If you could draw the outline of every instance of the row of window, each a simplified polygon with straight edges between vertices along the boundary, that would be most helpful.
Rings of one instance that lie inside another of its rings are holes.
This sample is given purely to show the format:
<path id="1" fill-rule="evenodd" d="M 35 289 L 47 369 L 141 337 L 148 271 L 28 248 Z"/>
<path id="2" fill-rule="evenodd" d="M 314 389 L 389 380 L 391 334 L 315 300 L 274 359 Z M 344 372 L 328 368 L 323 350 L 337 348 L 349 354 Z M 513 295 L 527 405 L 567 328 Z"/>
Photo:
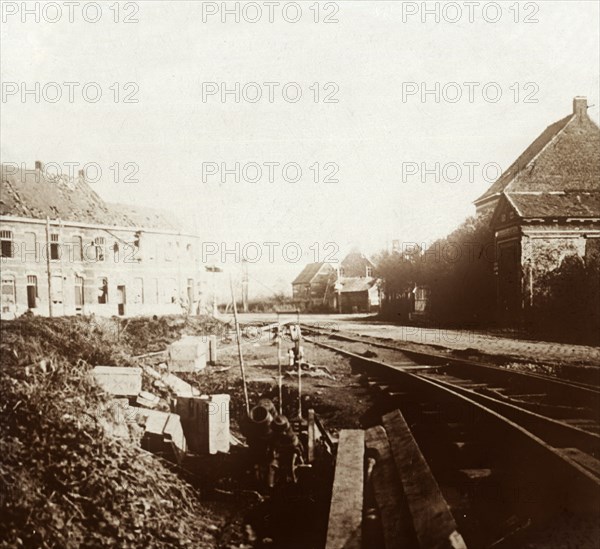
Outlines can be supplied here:
<path id="1" fill-rule="evenodd" d="M 45 258 L 48 253 L 50 260 L 59 260 L 63 258 L 74 261 L 83 261 L 102 262 L 108 259 L 105 236 L 97 236 L 88 244 L 84 244 L 83 237 L 79 236 L 73 236 L 71 242 L 61 243 L 59 233 L 51 233 L 49 247 L 45 254 L 40 248 L 40 243 L 38 243 L 36 233 L 30 232 L 24 233 L 24 240 L 20 245 L 14 241 L 14 234 L 12 230 L 0 230 L 0 258 L 20 258 L 25 261 L 30 260 L 38 261 L 41 257 Z M 121 247 L 116 240 L 111 248 L 113 261 L 126 263 L 140 261 L 140 254 L 139 237 L 132 243 L 122 242 Z M 164 261 L 174 261 L 176 257 L 175 249 L 180 246 L 179 242 L 168 241 L 164 251 Z M 193 259 L 193 246 L 189 243 L 186 247 L 186 252 L 188 259 Z M 148 259 L 158 259 L 158 244 L 153 252 L 148 253 Z"/>
<path id="2" fill-rule="evenodd" d="M 145 288 L 143 278 L 134 278 L 130 288 L 120 284 L 116 288 L 116 303 L 124 306 L 127 302 L 139 305 L 146 303 L 151 304 L 157 304 L 161 303 L 159 280 L 155 278 L 150 280 L 150 284 Z M 14 275 L 4 275 L 1 280 L 1 300 L 2 312 L 10 312 L 17 303 L 16 284 L 16 279 Z M 62 305 L 64 298 L 64 281 L 62 275 L 53 275 L 50 282 L 50 298 L 53 305 Z M 177 281 L 173 278 L 163 280 L 162 303 L 167 304 L 179 303 L 179 293 Z M 39 306 L 38 277 L 34 275 L 27 275 L 27 307 L 32 310 Z M 107 277 L 98 277 L 94 283 L 95 291 L 94 301 L 98 304 L 109 304 L 109 282 Z M 75 307 L 80 310 L 85 304 L 85 293 L 86 283 L 83 277 L 75 276 L 73 289 Z M 187 286 L 187 299 L 194 301 L 194 279 L 188 279 Z"/>

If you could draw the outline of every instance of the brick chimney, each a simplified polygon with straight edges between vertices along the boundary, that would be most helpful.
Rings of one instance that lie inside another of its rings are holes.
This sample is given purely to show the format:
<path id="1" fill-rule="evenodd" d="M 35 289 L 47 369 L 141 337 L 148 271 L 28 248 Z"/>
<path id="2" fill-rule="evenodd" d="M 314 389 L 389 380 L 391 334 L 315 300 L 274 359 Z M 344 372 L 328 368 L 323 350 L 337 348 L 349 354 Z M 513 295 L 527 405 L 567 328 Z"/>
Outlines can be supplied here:
<path id="1" fill-rule="evenodd" d="M 38 171 L 38 172 L 43 170 L 43 165 L 42 161 L 36 160 L 35 163 L 35 170 Z"/>
<path id="2" fill-rule="evenodd" d="M 85 171 L 84 169 L 80 169 L 78 173 L 78 176 L 80 180 L 85 180 Z"/>
<path id="3" fill-rule="evenodd" d="M 579 117 L 587 116 L 587 111 L 588 105 L 586 97 L 578 96 L 573 99 L 573 113 Z"/>

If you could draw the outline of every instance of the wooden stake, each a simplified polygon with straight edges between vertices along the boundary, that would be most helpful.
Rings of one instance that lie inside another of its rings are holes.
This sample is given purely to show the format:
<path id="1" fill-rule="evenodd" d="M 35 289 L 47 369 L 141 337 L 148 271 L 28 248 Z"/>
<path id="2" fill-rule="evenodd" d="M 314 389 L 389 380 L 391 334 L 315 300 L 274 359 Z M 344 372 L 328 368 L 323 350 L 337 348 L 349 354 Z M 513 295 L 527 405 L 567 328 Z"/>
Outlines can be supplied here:
<path id="1" fill-rule="evenodd" d="M 246 411 L 249 416 L 250 409 L 248 393 L 245 372 L 245 368 L 241 343 L 241 337 L 237 314 L 237 308 L 232 277 L 230 273 L 230 285 L 235 326 L 237 343 L 239 360 L 245 401 Z"/>

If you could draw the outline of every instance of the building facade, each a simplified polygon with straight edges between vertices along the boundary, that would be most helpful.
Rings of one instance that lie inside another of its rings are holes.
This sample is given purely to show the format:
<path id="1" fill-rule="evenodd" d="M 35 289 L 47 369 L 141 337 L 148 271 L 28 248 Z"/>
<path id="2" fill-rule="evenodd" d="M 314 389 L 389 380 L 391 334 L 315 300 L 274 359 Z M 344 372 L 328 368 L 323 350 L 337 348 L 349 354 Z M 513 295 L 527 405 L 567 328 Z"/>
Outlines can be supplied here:
<path id="1" fill-rule="evenodd" d="M 48 178 L 39 164 L 36 170 L 24 170 L 2 165 L 2 199 L 0 205 L 1 271 L 1 316 L 6 319 L 14 318 L 28 311 L 36 315 L 49 316 L 88 314 L 129 316 L 191 312 L 199 310 L 202 296 L 199 240 L 197 236 L 180 231 L 159 212 L 104 203 L 81 177 L 75 181 Z"/>
<path id="2" fill-rule="evenodd" d="M 589 118 L 586 98 L 578 97 L 574 99 L 572 114 L 549 126 L 499 179 L 475 203 L 479 215 L 489 216 L 495 238 L 498 309 L 501 318 L 516 319 L 550 299 L 548 282 L 568 262 L 574 261 L 588 268 L 600 252 L 600 137 L 600 128 Z"/>

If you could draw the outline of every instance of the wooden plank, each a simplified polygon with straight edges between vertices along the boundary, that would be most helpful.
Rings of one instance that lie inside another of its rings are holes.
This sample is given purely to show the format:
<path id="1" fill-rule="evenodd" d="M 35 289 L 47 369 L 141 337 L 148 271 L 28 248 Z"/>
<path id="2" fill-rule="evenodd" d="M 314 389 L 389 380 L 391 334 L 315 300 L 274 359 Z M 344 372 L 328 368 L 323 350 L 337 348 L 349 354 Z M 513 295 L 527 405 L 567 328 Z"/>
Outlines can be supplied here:
<path id="1" fill-rule="evenodd" d="M 307 427 L 308 441 L 307 456 L 309 465 L 314 462 L 315 446 L 316 431 L 315 420 L 315 413 L 314 409 L 308 409 L 308 422 Z"/>
<path id="2" fill-rule="evenodd" d="M 364 430 L 341 430 L 339 437 L 331 504 L 329 514 L 326 549 L 361 549 L 361 537 L 363 502 L 364 480 Z"/>
<path id="3" fill-rule="evenodd" d="M 412 518 L 414 528 L 420 549 L 441 549 L 449 546 L 455 549 L 467 549 L 462 537 L 458 532 L 455 520 L 445 499 L 402 414 L 397 410 L 383 416 L 383 424 L 386 431 L 398 473 L 401 479 L 405 496 Z"/>
<path id="4" fill-rule="evenodd" d="M 365 434 L 366 447 L 369 455 L 374 455 L 376 462 L 371 477 L 375 498 L 380 514 L 383 530 L 385 549 L 404 549 L 415 546 L 414 531 L 412 527 L 412 521 L 403 494 L 401 482 L 396 469 L 386 432 L 382 426 L 377 426 L 367 430 Z"/>

